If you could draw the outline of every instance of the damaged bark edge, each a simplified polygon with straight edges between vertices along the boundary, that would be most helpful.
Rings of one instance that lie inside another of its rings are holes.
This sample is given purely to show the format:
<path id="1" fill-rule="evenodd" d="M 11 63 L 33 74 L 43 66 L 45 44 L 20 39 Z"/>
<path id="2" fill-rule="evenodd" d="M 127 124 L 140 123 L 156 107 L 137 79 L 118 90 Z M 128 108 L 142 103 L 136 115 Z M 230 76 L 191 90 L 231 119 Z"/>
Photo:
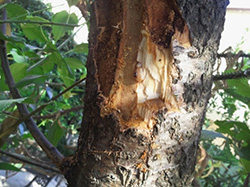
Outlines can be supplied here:
<path id="1" fill-rule="evenodd" d="M 125 1 L 123 9 L 123 14 L 119 16 L 122 20 L 116 20 L 118 23 L 108 23 L 109 27 L 112 27 L 112 31 L 106 32 L 108 26 L 102 27 L 103 31 L 98 36 L 98 41 L 101 43 L 106 40 L 99 41 L 100 38 L 105 38 L 110 37 L 113 39 L 108 43 L 114 44 L 118 39 L 120 42 L 111 48 L 105 49 L 105 53 L 102 53 L 102 59 L 110 58 L 102 63 L 98 62 L 97 69 L 100 93 L 104 101 L 100 103 L 102 117 L 109 115 L 115 115 L 119 121 L 122 130 L 133 127 L 137 128 L 152 129 L 154 122 L 154 116 L 161 108 L 166 108 L 170 111 L 178 111 L 181 103 L 177 103 L 176 98 L 173 94 L 171 86 L 174 75 L 178 73 L 173 62 L 172 47 L 173 40 L 178 41 L 181 45 L 186 47 L 190 46 L 189 37 L 189 32 L 187 26 L 181 16 L 174 1 L 167 2 L 163 1 L 153 2 L 147 0 L 145 5 L 143 1 Z M 106 73 L 113 82 L 112 86 L 108 85 L 109 91 L 101 88 L 106 88 L 107 78 L 104 83 L 99 73 L 102 73 L 103 67 L 107 68 L 112 63 L 112 73 Z M 119 37 L 111 37 L 113 33 L 120 33 Z"/>
<path id="2" fill-rule="evenodd" d="M 197 46 L 196 44 L 199 39 L 190 27 L 194 25 L 189 20 L 198 18 L 189 16 L 188 20 L 184 19 L 186 11 L 183 15 L 183 7 L 192 5 L 194 7 L 189 11 L 198 9 L 204 2 L 197 2 L 185 1 L 179 8 L 175 1 L 149 0 L 97 0 L 92 3 L 96 12 L 92 12 L 90 38 L 90 52 L 87 63 L 88 71 L 84 115 L 77 153 L 66 161 L 68 169 L 65 174 L 70 186 L 189 186 L 192 181 L 196 158 L 196 152 L 202 124 L 208 99 L 210 95 L 212 64 L 215 52 L 212 47 L 218 48 L 218 41 L 214 40 L 220 38 L 221 24 L 219 33 L 203 32 L 204 38 L 212 39 L 205 44 Z M 223 14 L 217 13 L 213 16 L 224 17 L 225 10 Z M 202 25 L 198 20 L 195 24 Z"/>

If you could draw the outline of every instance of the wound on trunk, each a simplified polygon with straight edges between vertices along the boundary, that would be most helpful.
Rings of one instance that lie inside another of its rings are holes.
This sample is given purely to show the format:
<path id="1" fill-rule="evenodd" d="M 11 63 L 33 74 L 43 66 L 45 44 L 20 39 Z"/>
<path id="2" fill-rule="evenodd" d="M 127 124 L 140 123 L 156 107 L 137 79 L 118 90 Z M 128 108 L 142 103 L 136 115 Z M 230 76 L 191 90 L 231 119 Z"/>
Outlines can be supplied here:
<path id="1" fill-rule="evenodd" d="M 170 112 L 179 110 L 181 103 L 177 96 L 173 94 L 171 85 L 175 77 L 178 73 L 173 61 L 172 48 L 172 43 L 175 39 L 184 47 L 190 46 L 188 27 L 182 17 L 174 1 L 154 0 L 146 0 L 146 7 L 139 7 L 136 0 L 128 6 L 124 5 L 121 9 L 121 13 L 117 13 L 116 23 L 109 23 L 109 28 L 100 26 L 101 30 L 98 36 L 99 43 L 102 39 L 104 45 L 106 41 L 106 46 L 103 46 L 103 57 L 106 65 L 97 66 L 99 79 L 100 95 L 104 98 L 100 104 L 101 112 L 101 116 L 111 115 L 115 115 L 122 126 L 121 129 L 125 129 L 130 127 L 151 129 L 154 125 L 154 117 L 157 112 L 164 108 Z M 119 40 L 113 41 L 108 41 L 112 35 L 119 35 Z M 108 48 L 109 44 L 114 44 L 115 42 L 117 47 L 110 49 Z M 108 69 L 110 72 L 104 69 Z"/>

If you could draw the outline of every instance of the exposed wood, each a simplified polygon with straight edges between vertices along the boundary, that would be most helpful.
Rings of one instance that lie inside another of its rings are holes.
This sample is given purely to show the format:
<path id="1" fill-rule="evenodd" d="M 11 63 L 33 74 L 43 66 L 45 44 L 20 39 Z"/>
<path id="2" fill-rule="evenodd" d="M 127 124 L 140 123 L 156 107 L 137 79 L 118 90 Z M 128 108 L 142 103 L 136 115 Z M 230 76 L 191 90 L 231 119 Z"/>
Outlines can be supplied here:
<path id="1" fill-rule="evenodd" d="M 86 87 L 85 106 L 82 126 L 76 154 L 72 157 L 65 160 L 64 170 L 70 186 L 189 186 L 193 180 L 198 142 L 208 99 L 209 99 L 212 81 L 212 67 L 216 57 L 220 35 L 223 29 L 224 18 L 227 2 L 222 0 L 206 1 L 195 1 L 154 0 L 95 0 L 92 5 L 89 55 L 87 64 L 88 72 Z"/>

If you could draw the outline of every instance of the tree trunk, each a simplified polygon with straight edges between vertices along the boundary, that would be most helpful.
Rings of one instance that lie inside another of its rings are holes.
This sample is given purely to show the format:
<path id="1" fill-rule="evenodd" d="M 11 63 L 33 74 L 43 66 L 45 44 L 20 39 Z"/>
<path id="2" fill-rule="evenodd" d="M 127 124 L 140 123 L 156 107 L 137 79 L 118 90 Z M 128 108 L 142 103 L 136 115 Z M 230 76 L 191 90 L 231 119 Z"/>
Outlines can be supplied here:
<path id="1" fill-rule="evenodd" d="M 191 0 L 96 0 L 92 3 L 89 56 L 87 63 L 88 72 L 86 90 L 84 115 L 77 150 L 74 156 L 65 160 L 63 170 L 70 186 L 74 187 L 91 186 L 190 186 L 193 179 L 198 142 L 212 83 L 212 68 L 216 58 L 216 54 L 223 26 L 227 0 L 209 0 L 203 1 Z"/>

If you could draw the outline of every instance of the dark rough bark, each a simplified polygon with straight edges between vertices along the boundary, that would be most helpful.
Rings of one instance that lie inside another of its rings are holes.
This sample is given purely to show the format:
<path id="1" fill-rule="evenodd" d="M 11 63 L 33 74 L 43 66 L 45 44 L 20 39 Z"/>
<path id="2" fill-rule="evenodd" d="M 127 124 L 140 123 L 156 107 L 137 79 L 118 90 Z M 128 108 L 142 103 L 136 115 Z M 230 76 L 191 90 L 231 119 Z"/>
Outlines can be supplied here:
<path id="1" fill-rule="evenodd" d="M 215 60 L 221 33 L 223 29 L 224 19 L 227 0 L 208 0 L 204 1 L 182 0 L 173 1 L 155 0 L 95 0 L 92 6 L 89 55 L 87 64 L 88 70 L 84 115 L 76 154 L 70 158 L 66 159 L 63 169 L 70 186 L 191 186 L 196 160 L 196 154 L 201 128 L 204 118 L 206 106 L 210 95 L 212 80 L 212 67 Z M 155 80 L 154 67 L 160 76 L 159 81 Z M 149 98 L 148 87 L 156 90 Z M 149 85 L 154 81 L 152 88 Z M 145 77 L 149 77 L 147 83 Z M 152 62 L 156 64 L 147 65 Z M 142 92 L 139 87 L 143 87 Z"/>

